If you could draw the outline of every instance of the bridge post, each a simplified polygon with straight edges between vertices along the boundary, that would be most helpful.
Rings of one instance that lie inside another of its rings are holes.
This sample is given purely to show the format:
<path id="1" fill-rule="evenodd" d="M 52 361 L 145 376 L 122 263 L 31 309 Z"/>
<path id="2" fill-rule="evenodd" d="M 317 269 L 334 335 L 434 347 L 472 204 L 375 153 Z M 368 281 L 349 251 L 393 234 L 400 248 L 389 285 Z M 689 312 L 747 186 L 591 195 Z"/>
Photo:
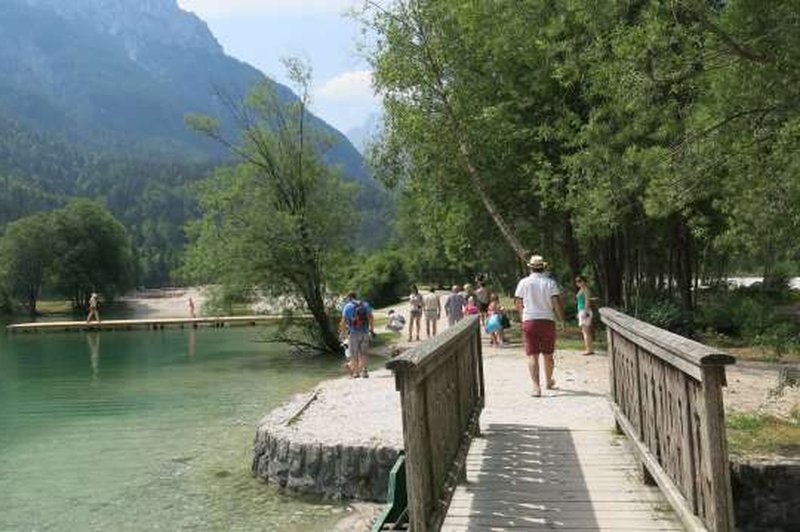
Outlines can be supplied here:
<path id="1" fill-rule="evenodd" d="M 464 474 L 465 461 L 471 440 L 479 431 L 479 416 L 484 404 L 484 386 L 479 321 L 477 317 L 470 317 L 430 340 L 389 361 L 386 366 L 394 372 L 397 389 L 401 395 L 410 527 L 416 531 L 438 530 L 443 520 L 455 487 Z"/>

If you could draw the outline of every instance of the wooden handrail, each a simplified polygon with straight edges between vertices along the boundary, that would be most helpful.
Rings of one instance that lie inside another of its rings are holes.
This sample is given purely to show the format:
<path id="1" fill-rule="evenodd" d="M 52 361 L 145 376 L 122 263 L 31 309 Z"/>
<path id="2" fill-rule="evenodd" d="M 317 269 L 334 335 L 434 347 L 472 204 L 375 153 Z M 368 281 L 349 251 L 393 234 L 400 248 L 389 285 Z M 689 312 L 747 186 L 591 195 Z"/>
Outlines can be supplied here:
<path id="1" fill-rule="evenodd" d="M 484 384 L 479 320 L 475 315 L 463 320 L 440 335 L 389 361 L 385 366 L 394 372 L 397 389 L 401 394 L 410 526 L 415 531 L 439 530 L 457 482 L 463 475 L 466 456 L 471 440 L 479 431 L 479 417 L 484 404 Z"/>
<path id="2" fill-rule="evenodd" d="M 688 530 L 734 531 L 733 508 L 721 387 L 725 385 L 725 365 L 735 363 L 735 358 L 710 347 L 661 329 L 609 308 L 600 309 L 602 320 L 607 326 L 612 407 L 619 428 L 629 437 L 645 468 L 646 478 L 657 482 Z"/>

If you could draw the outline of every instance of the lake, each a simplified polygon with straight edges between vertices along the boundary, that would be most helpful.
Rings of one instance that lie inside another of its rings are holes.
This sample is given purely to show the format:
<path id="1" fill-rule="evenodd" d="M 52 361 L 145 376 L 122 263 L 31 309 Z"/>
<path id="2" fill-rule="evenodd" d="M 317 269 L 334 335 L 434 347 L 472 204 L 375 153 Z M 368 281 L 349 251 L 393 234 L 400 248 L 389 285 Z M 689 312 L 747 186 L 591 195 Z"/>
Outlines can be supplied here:
<path id="1" fill-rule="evenodd" d="M 30 334 L 10 335 L 0 331 L 0 530 L 244 530 L 327 530 L 344 514 L 344 506 L 300 500 L 285 496 L 251 476 L 252 443 L 256 424 L 263 414 L 292 395 L 312 388 L 319 380 L 342 375 L 341 361 L 291 356 L 283 346 L 258 341 L 263 332 L 256 328 L 227 328 L 127 332 Z"/>

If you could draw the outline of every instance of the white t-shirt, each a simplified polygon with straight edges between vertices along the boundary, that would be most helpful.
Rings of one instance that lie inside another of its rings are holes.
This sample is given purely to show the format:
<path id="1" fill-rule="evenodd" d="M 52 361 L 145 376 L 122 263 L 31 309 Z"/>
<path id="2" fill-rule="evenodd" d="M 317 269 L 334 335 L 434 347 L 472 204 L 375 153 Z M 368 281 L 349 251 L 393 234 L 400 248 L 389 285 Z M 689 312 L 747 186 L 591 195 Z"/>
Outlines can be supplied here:
<path id="1" fill-rule="evenodd" d="M 515 292 L 515 297 L 522 299 L 523 306 L 522 321 L 538 319 L 555 320 L 552 297 L 560 294 L 560 290 L 556 282 L 549 277 L 541 273 L 533 272 L 528 276 L 519 281 L 518 285 Z"/>

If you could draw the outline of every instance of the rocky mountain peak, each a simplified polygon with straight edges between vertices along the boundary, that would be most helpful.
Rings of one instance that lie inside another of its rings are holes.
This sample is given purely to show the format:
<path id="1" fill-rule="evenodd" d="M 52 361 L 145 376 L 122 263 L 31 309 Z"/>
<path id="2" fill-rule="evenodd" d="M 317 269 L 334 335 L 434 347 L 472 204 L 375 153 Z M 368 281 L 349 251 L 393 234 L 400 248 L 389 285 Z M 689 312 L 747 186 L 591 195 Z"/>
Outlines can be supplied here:
<path id="1" fill-rule="evenodd" d="M 96 30 L 122 40 L 133 59 L 144 45 L 156 45 L 174 47 L 212 54 L 223 54 L 222 48 L 211 33 L 206 23 L 193 14 L 182 10 L 178 5 L 176 0 L 20 0 L 30 6 L 50 11 L 67 20 L 91 24 Z"/>

